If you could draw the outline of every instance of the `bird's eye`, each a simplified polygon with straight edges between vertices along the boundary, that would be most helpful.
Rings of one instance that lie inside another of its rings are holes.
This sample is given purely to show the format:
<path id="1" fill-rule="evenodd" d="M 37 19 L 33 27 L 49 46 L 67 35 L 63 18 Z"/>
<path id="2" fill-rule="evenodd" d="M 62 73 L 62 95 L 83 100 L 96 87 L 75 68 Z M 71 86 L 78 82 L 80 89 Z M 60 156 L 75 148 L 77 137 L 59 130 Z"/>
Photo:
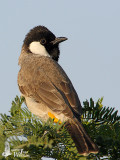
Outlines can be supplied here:
<path id="1" fill-rule="evenodd" d="M 46 42 L 46 40 L 45 39 L 41 39 L 40 42 L 43 46 Z"/>

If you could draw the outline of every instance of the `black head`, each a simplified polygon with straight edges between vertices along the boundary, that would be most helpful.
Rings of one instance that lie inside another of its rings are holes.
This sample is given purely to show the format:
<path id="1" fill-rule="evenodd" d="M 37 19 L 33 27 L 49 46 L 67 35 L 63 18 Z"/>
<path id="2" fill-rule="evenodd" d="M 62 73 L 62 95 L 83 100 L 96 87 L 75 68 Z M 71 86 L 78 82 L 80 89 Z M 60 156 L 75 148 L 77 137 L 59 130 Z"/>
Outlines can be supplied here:
<path id="1" fill-rule="evenodd" d="M 45 55 L 49 54 L 54 60 L 58 61 L 59 57 L 59 43 L 64 41 L 68 39 L 64 37 L 60 37 L 56 38 L 56 36 L 49 30 L 45 27 L 43 26 L 38 26 L 36 27 L 31 30 L 30 31 L 26 36 L 24 42 L 24 46 L 29 54 L 29 52 L 31 52 L 35 54 L 39 54 L 47 56 Z"/>

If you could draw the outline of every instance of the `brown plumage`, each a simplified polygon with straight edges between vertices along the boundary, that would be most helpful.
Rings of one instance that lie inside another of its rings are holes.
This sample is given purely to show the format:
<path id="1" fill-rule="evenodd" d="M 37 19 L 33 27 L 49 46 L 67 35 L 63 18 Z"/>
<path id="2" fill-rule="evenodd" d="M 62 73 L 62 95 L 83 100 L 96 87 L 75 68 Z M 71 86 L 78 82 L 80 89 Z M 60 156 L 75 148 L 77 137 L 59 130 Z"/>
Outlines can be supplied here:
<path id="1" fill-rule="evenodd" d="M 80 109 L 82 108 L 77 94 L 70 80 L 64 71 L 61 67 L 54 59 L 52 56 L 56 54 L 57 52 L 59 56 L 59 51 L 58 46 L 55 46 L 57 51 L 53 53 L 55 44 L 52 46 L 48 47 L 44 45 L 47 50 L 47 53 L 52 53 L 49 55 L 51 56 L 45 56 L 38 54 L 33 53 L 29 51 L 31 40 L 29 44 L 25 43 L 27 40 L 24 42 L 21 54 L 19 60 L 19 64 L 21 68 L 18 74 L 18 82 L 19 88 L 23 96 L 25 97 L 26 103 L 31 112 L 38 116 L 43 120 L 46 121 L 49 117 L 48 112 L 52 113 L 55 117 L 61 120 L 66 122 L 65 125 L 73 140 L 74 141 L 79 153 L 84 155 L 92 152 L 93 153 L 97 153 L 98 149 L 94 142 L 91 140 L 85 131 L 81 123 L 80 118 L 82 110 Z M 53 39 L 48 42 L 46 36 L 46 43 L 50 44 L 51 45 L 50 41 L 54 41 L 55 37 L 53 35 Z M 52 49 L 51 50 L 50 52 L 48 48 Z M 39 34 L 41 34 L 41 30 Z M 32 35 L 29 36 L 33 36 L 34 34 Z M 45 32 L 47 32 L 46 29 Z M 36 34 L 37 32 L 34 33 Z"/>

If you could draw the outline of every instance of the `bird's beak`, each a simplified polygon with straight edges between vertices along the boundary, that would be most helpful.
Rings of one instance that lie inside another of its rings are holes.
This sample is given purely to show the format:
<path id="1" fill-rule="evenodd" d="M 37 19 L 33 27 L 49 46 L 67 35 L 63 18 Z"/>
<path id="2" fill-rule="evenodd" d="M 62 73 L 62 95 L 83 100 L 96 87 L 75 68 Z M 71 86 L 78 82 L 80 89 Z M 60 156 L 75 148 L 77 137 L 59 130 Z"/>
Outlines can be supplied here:
<path id="1" fill-rule="evenodd" d="M 50 42 L 50 43 L 54 44 L 52 45 L 58 44 L 68 39 L 65 37 L 56 37 L 58 38 L 54 38 L 56 39 Z"/>

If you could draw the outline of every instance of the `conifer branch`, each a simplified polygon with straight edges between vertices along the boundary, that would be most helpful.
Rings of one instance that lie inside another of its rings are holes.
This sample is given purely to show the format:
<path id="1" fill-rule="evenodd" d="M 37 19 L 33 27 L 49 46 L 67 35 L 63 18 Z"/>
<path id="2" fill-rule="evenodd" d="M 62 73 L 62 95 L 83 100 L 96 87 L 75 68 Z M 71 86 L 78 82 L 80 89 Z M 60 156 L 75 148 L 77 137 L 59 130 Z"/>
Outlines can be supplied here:
<path id="1" fill-rule="evenodd" d="M 118 116 L 118 112 L 113 108 L 107 107 L 103 107 L 102 102 L 103 98 L 99 99 L 96 104 L 94 102 L 91 97 L 90 102 L 86 100 L 83 104 L 83 110 L 82 121 L 84 126 L 86 130 L 90 136 L 97 144 L 99 148 L 99 152 L 97 155 L 91 154 L 86 157 L 79 155 L 74 144 L 63 123 L 60 124 L 59 121 L 55 124 L 53 119 L 49 119 L 47 122 L 43 122 L 37 117 L 30 112 L 26 106 L 23 107 L 24 98 L 16 96 L 15 100 L 12 102 L 12 106 L 10 110 L 10 114 L 9 116 L 5 114 L 1 114 L 0 125 L 0 153 L 3 153 L 5 141 L 9 142 L 11 148 L 11 152 L 14 149 L 22 149 L 26 152 L 29 157 L 14 157 L 14 153 L 6 158 L 17 159 L 40 159 L 44 156 L 53 158 L 59 160 L 63 159 L 64 160 L 68 160 L 89 159 L 94 160 L 100 159 L 105 156 L 109 159 L 116 159 L 120 158 L 120 116 Z M 5 159 L 1 155 L 0 159 Z M 23 139 L 20 137 L 24 137 Z"/>

